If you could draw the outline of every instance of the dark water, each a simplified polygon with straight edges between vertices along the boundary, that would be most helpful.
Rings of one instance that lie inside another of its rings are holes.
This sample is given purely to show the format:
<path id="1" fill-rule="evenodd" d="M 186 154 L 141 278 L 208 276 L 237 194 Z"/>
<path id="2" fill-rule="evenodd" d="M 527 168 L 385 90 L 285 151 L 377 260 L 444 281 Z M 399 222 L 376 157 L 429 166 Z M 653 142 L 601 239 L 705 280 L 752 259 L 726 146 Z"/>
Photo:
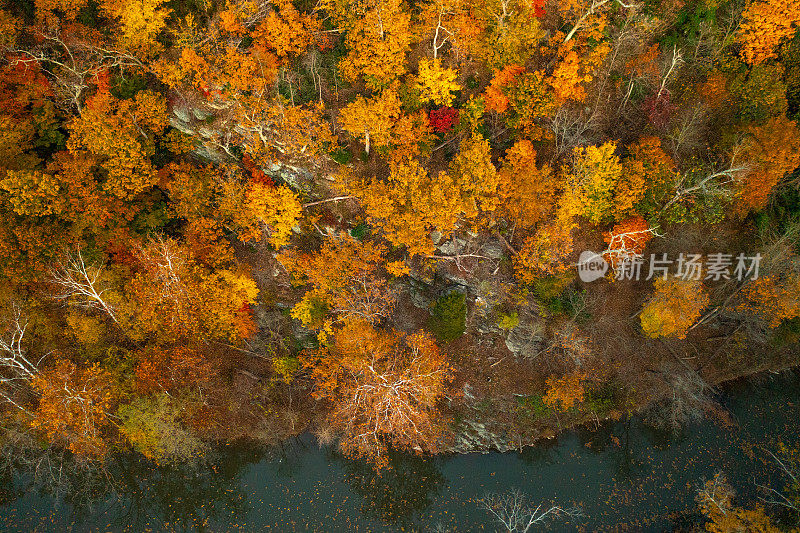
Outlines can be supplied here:
<path id="1" fill-rule="evenodd" d="M 318 447 L 308 435 L 269 451 L 225 447 L 209 467 L 157 467 L 133 457 L 122 457 L 101 476 L 76 476 L 68 493 L 57 498 L 23 475 L 6 480 L 1 494 L 0 527 L 5 531 L 160 531 L 183 530 L 218 531 L 431 531 L 439 524 L 453 531 L 496 531 L 489 515 L 475 504 L 483 494 L 519 488 L 535 502 L 581 505 L 585 516 L 577 520 L 552 523 L 550 531 L 662 531 L 691 518 L 698 481 L 724 469 L 744 504 L 756 499 L 755 482 L 780 487 L 782 480 L 766 453 L 780 439 L 788 443 L 800 443 L 800 381 L 795 375 L 768 376 L 727 387 L 723 401 L 733 415 L 734 425 L 725 427 L 709 422 L 692 427 L 677 437 L 654 432 L 637 419 L 607 425 L 599 430 L 567 433 L 557 440 L 516 453 L 475 454 L 426 460 L 399 455 L 393 457 L 393 467 L 376 476 L 370 467 Z"/>

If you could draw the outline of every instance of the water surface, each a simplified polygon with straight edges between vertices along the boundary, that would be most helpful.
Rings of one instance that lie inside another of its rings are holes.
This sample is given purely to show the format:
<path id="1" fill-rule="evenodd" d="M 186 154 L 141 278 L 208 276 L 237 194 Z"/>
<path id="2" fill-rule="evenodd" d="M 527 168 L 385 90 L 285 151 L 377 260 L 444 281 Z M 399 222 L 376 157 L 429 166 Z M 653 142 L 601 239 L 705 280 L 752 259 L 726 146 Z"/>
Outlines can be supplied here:
<path id="1" fill-rule="evenodd" d="M 0 499 L 0 527 L 5 531 L 396 531 L 400 530 L 427 531 L 442 525 L 452 531 L 496 531 L 490 516 L 475 503 L 485 493 L 521 489 L 532 502 L 582 506 L 584 518 L 552 524 L 552 531 L 588 530 L 662 531 L 694 517 L 696 488 L 701 479 L 723 469 L 745 504 L 757 498 L 756 482 L 781 487 L 782 480 L 765 453 L 780 439 L 789 443 L 800 443 L 800 380 L 793 374 L 767 377 L 727 387 L 722 400 L 734 418 L 730 426 L 705 421 L 675 436 L 651 430 L 638 418 L 608 424 L 596 431 L 580 430 L 517 453 L 475 454 L 427 459 L 397 454 L 392 457 L 392 468 L 376 475 L 368 465 L 341 457 L 330 449 L 318 447 L 309 434 L 265 451 L 237 445 L 223 448 L 211 465 L 203 468 L 155 466 L 134 456 L 118 457 L 105 477 L 78 476 L 67 493 L 55 496 L 20 474 L 5 480 Z"/>

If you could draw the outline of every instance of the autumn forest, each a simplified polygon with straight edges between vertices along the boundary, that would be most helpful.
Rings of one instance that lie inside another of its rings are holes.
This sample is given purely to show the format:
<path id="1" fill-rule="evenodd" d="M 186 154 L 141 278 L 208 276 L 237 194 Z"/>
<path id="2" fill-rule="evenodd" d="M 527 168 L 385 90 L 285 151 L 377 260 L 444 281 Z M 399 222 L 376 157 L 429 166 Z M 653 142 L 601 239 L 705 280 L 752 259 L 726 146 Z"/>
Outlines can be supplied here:
<path id="1" fill-rule="evenodd" d="M 800 100 L 800 4 L 788 0 L 8 0 L 0 8 L 0 445 L 8 462 L 45 453 L 85 465 L 100 465 L 116 453 L 137 453 L 158 464 L 202 460 L 213 445 L 245 441 L 269 444 L 306 432 L 381 470 L 393 449 L 421 455 L 519 448 L 569 428 L 642 414 L 652 425 L 672 431 L 703 418 L 724 423 L 726 412 L 714 399 L 717 384 L 759 372 L 792 368 L 800 361 Z M 729 497 L 725 507 L 700 502 L 712 531 L 773 531 L 763 508 L 735 509 Z"/>

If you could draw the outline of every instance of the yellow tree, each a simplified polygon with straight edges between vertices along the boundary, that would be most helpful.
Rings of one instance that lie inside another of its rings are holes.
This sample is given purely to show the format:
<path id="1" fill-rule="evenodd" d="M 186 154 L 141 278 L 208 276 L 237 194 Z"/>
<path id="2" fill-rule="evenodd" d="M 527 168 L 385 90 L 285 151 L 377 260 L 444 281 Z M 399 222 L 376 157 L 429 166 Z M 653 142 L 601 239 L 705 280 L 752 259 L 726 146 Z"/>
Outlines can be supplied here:
<path id="1" fill-rule="evenodd" d="M 293 191 L 284 185 L 276 186 L 272 184 L 251 180 L 244 184 L 232 179 L 222 183 L 218 203 L 219 214 L 231 229 L 237 232 L 240 239 L 245 242 L 260 241 L 264 238 L 276 249 L 287 243 L 294 226 L 302 215 L 302 207 Z"/>
<path id="2" fill-rule="evenodd" d="M 498 69 L 512 63 L 522 65 L 538 50 L 540 41 L 544 33 L 540 25 L 533 2 L 514 0 L 480 0 L 473 3 L 464 1 L 454 23 L 455 45 L 469 56 L 486 63 L 489 68 Z"/>
<path id="3" fill-rule="evenodd" d="M 451 161 L 450 172 L 456 184 L 456 191 L 462 202 L 461 211 L 467 218 L 475 218 L 479 212 L 491 213 L 496 209 L 498 202 L 497 194 L 498 182 L 497 170 L 491 160 L 491 148 L 488 140 L 479 134 L 474 134 L 462 141 L 459 152 Z"/>
<path id="4" fill-rule="evenodd" d="M 99 93 L 87 105 L 82 114 L 67 125 L 71 133 L 67 145 L 71 151 L 86 150 L 98 157 L 101 165 L 109 174 L 104 186 L 108 192 L 123 199 L 130 199 L 154 184 L 157 177 L 149 157 L 155 153 L 155 138 L 163 132 L 168 124 L 166 102 L 161 95 L 146 90 L 138 92 L 134 98 L 129 100 L 118 100 L 106 93 Z"/>
<path id="5" fill-rule="evenodd" d="M 313 254 L 299 254 L 288 251 L 279 256 L 280 261 L 293 276 L 295 283 L 303 283 L 311 286 L 302 299 L 292 310 L 292 316 L 307 326 L 319 329 L 329 329 L 332 321 L 324 316 L 329 313 L 337 320 L 359 319 L 374 323 L 388 317 L 394 308 L 398 295 L 397 290 L 390 284 L 387 274 L 398 274 L 402 272 L 402 265 L 385 261 L 386 247 L 377 243 L 357 241 L 347 234 L 328 238 L 320 250 Z"/>
<path id="6" fill-rule="evenodd" d="M 376 179 L 349 185 L 348 190 L 359 198 L 370 219 L 382 227 L 387 238 L 396 245 L 405 245 L 411 254 L 432 254 L 435 248 L 428 235 L 436 229 L 446 236 L 450 235 L 460 220 L 474 220 L 481 212 L 490 213 L 496 209 L 498 180 L 496 168 L 492 165 L 489 142 L 476 134 L 463 142 L 460 151 L 453 160 L 449 172 L 441 171 L 431 176 L 415 158 L 394 159 L 390 161 L 390 174 L 386 180 Z"/>
<path id="7" fill-rule="evenodd" d="M 419 64 L 419 73 L 417 77 L 417 86 L 420 91 L 422 102 L 431 102 L 439 106 L 451 106 L 454 98 L 453 93 L 461 89 L 460 85 L 455 81 L 457 77 L 457 71 L 442 66 L 440 60 L 436 59 L 432 60 L 422 59 Z"/>
<path id="8" fill-rule="evenodd" d="M 151 57 L 159 53 L 163 48 L 155 39 L 165 26 L 171 10 L 161 8 L 167 2 L 163 0 L 101 0 L 100 4 L 107 17 L 119 20 L 120 28 L 117 38 L 119 45 L 125 50 L 145 58 Z"/>
<path id="9" fill-rule="evenodd" d="M 710 300 L 700 280 L 686 280 L 675 277 L 665 279 L 659 277 L 654 284 L 655 291 L 653 295 L 643 308 L 640 317 L 641 327 L 646 336 L 654 338 L 661 337 L 668 337 L 685 338 L 687 331 L 700 316 L 702 310 L 708 306 Z"/>
<path id="10" fill-rule="evenodd" d="M 35 0 L 36 16 L 38 20 L 44 22 L 49 26 L 54 26 L 56 19 L 56 12 L 60 12 L 64 20 L 69 21 L 74 21 L 81 9 L 88 5 L 88 0 Z"/>
<path id="11" fill-rule="evenodd" d="M 389 241 L 398 246 L 406 246 L 411 254 L 432 254 L 435 247 L 429 236 L 432 231 L 437 230 L 448 236 L 457 224 L 461 210 L 461 201 L 457 194 L 457 185 L 449 173 L 442 171 L 431 176 L 417 160 L 409 159 L 390 161 L 390 173 L 387 180 L 374 179 L 350 188 L 351 192 L 359 198 L 371 221 L 380 227 Z"/>
<path id="12" fill-rule="evenodd" d="M 365 144 L 365 151 L 369 153 L 371 147 L 380 148 L 389 145 L 394 124 L 402 114 L 400 98 L 395 90 L 390 88 L 383 91 L 378 95 L 368 99 L 358 96 L 355 101 L 347 105 L 341 110 L 340 121 L 342 129 L 354 137 L 363 140 Z"/>
<path id="13" fill-rule="evenodd" d="M 760 505 L 750 509 L 736 507 L 733 502 L 735 492 L 728 482 L 724 473 L 716 473 L 713 478 L 705 482 L 698 492 L 696 499 L 702 512 L 709 520 L 705 526 L 705 530 L 711 533 L 734 533 L 742 532 L 765 533 L 778 533 L 782 530 L 774 525 Z"/>
<path id="14" fill-rule="evenodd" d="M 385 87 L 392 81 L 406 72 L 405 52 L 410 48 L 413 37 L 410 26 L 411 17 L 410 12 L 401 0 L 369 0 L 365 2 L 348 2 L 340 7 L 337 13 L 346 28 L 345 42 L 349 53 L 340 61 L 340 67 L 346 79 L 353 80 L 363 78 L 369 88 L 374 89 Z"/>
<path id="15" fill-rule="evenodd" d="M 615 153 L 616 143 L 609 141 L 600 146 L 576 147 L 573 152 L 573 161 L 571 167 L 564 167 L 561 171 L 565 174 L 566 188 L 562 202 L 568 213 L 586 218 L 595 225 L 616 218 L 615 189 L 623 174 L 623 168 L 619 158 Z"/>
<path id="16" fill-rule="evenodd" d="M 275 164 L 303 165 L 307 167 L 316 167 L 324 155 L 328 147 L 335 139 L 331 132 L 329 124 L 323 113 L 325 108 L 322 104 L 306 105 L 292 105 L 280 96 L 273 100 L 249 95 L 241 95 L 236 98 L 236 106 L 228 118 L 228 124 L 233 133 L 222 127 L 214 141 L 228 153 L 233 145 L 242 145 L 255 163 L 266 168 Z"/>
<path id="17" fill-rule="evenodd" d="M 18 215 L 38 217 L 62 213 L 66 207 L 58 179 L 47 173 L 36 170 L 7 170 L 4 177 L 0 182 L 0 189 L 5 191 L 9 194 L 8 201 L 12 210 Z"/>

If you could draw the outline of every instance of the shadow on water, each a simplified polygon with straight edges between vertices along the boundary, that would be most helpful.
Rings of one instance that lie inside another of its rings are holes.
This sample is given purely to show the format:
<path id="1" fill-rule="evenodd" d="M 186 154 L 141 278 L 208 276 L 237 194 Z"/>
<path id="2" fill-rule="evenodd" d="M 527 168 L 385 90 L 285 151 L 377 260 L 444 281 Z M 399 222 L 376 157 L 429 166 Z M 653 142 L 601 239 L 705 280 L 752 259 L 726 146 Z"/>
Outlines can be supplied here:
<path id="1" fill-rule="evenodd" d="M 409 527 L 433 502 L 435 497 L 441 490 L 446 480 L 438 469 L 436 460 L 390 450 L 388 457 L 388 465 L 376 471 L 371 465 L 345 457 L 337 452 L 329 452 L 329 457 L 337 463 L 342 465 L 345 473 L 345 480 L 351 491 L 361 498 L 360 512 L 366 517 L 373 518 L 398 527 Z"/>

